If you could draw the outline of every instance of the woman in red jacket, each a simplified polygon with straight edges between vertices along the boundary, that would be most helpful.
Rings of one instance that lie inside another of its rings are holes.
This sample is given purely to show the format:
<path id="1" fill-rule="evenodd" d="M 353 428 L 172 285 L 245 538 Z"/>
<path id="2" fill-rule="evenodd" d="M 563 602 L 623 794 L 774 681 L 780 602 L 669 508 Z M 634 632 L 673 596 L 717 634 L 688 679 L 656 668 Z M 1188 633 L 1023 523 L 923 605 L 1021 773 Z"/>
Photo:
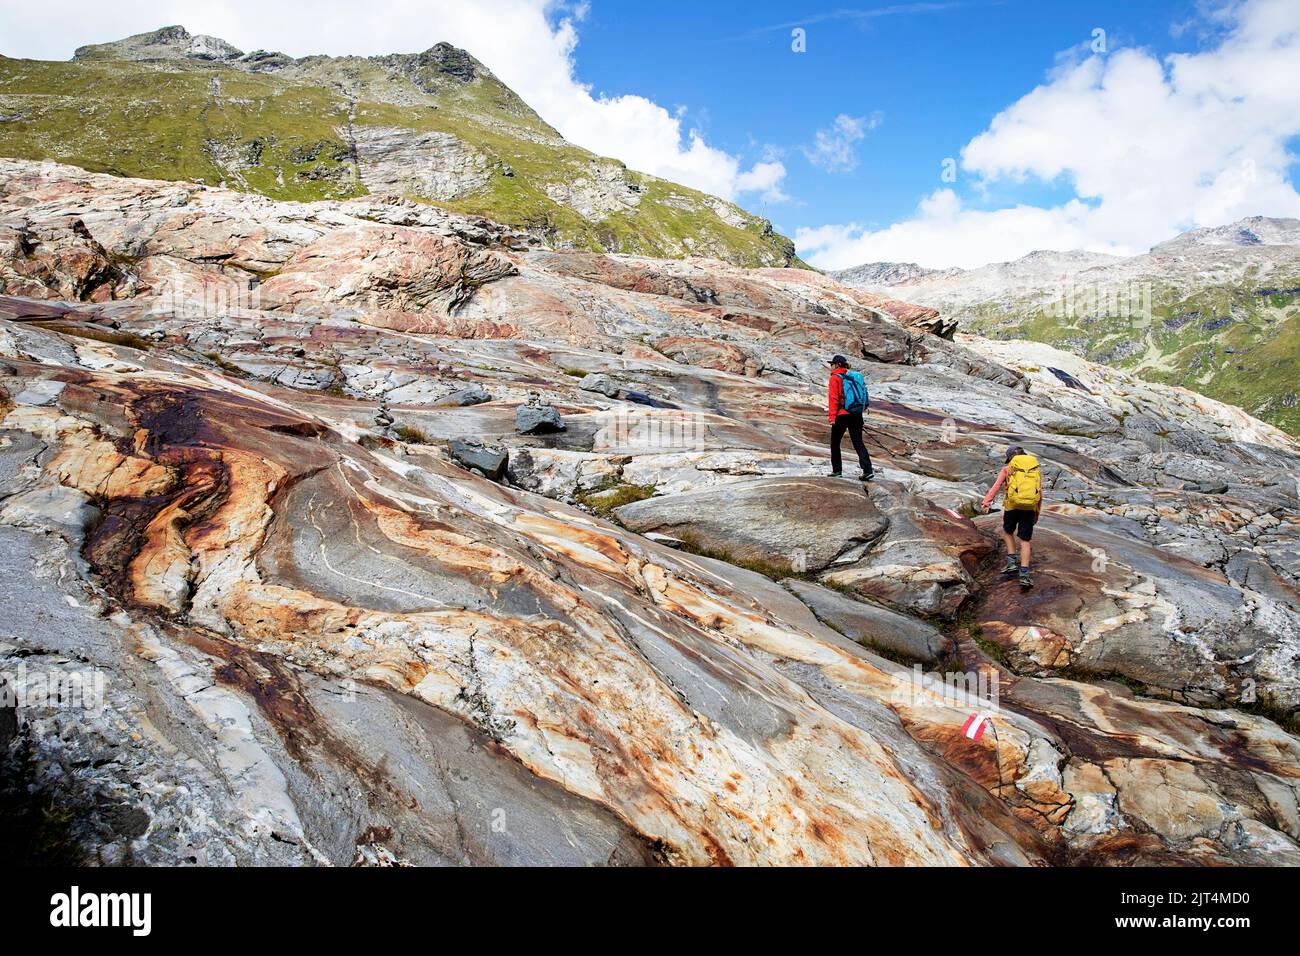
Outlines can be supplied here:
<path id="1" fill-rule="evenodd" d="M 843 377 L 850 366 L 843 355 L 836 355 L 829 361 L 832 368 L 829 382 L 828 411 L 829 419 L 832 425 L 831 438 L 832 477 L 842 476 L 842 463 L 840 446 L 844 432 L 848 432 L 858 456 L 862 473 L 859 480 L 870 481 L 874 478 L 874 470 L 863 439 L 863 414 L 859 412 L 849 412 L 845 410 Z"/>

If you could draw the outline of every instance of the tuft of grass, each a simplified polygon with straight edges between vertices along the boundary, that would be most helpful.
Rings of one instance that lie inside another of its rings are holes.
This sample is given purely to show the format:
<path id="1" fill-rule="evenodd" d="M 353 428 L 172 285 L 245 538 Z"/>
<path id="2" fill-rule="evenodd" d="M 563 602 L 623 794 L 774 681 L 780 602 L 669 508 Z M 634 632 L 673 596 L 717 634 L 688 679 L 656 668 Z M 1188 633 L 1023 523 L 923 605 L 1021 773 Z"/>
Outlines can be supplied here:
<path id="1" fill-rule="evenodd" d="M 409 425 L 398 425 L 393 428 L 393 435 L 403 442 L 410 444 L 420 444 L 427 445 L 435 443 L 435 439 L 418 427 Z"/>
<path id="2" fill-rule="evenodd" d="M 203 356 L 217 366 L 224 372 L 236 378 L 245 379 L 253 378 L 248 372 L 239 366 L 228 360 L 218 352 L 203 352 Z"/>
<path id="3" fill-rule="evenodd" d="M 982 653 L 999 665 L 1009 670 L 1014 671 L 1008 658 L 1005 649 L 998 644 L 982 636 L 982 632 L 977 628 L 972 628 L 969 633 L 973 641 Z"/>
<path id="4" fill-rule="evenodd" d="M 828 580 L 817 580 L 816 583 L 823 587 L 837 592 L 847 597 L 855 599 L 861 599 L 862 595 L 857 592 L 851 585 L 841 582 L 827 579 Z M 803 575 L 806 577 L 813 579 L 813 575 Z M 801 575 L 792 575 L 790 576 L 801 577 Z"/>
<path id="5" fill-rule="evenodd" d="M 869 637 L 862 637 L 855 642 L 861 646 L 881 657 L 894 663 L 909 667 L 918 664 L 925 665 L 926 661 L 893 648 L 884 645 Z"/>
<path id="6" fill-rule="evenodd" d="M 778 582 L 791 577 L 806 580 L 813 580 L 813 575 L 807 572 L 797 572 L 788 564 L 756 559 L 743 558 L 725 550 L 711 547 L 689 536 L 678 537 L 681 542 L 680 550 L 701 557 L 717 560 L 745 570 L 757 573 Z"/>
<path id="7" fill-rule="evenodd" d="M 579 379 L 584 378 L 590 373 L 586 370 L 574 368 L 567 368 L 563 370 L 565 375 Z"/>

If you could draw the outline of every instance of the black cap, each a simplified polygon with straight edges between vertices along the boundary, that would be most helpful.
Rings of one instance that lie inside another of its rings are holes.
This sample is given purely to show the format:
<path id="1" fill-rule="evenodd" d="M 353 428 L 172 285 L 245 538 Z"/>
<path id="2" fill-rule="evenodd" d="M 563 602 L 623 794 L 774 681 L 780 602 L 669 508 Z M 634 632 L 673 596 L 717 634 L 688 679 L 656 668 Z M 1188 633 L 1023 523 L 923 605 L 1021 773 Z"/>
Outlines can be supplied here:
<path id="1" fill-rule="evenodd" d="M 830 359 L 829 364 L 833 366 L 848 366 L 848 360 L 842 355 L 837 354 Z"/>
<path id="2" fill-rule="evenodd" d="M 1010 460 L 1018 455 L 1026 454 L 1023 447 L 1018 445 L 1011 445 L 1007 451 L 1005 461 L 1010 463 Z"/>

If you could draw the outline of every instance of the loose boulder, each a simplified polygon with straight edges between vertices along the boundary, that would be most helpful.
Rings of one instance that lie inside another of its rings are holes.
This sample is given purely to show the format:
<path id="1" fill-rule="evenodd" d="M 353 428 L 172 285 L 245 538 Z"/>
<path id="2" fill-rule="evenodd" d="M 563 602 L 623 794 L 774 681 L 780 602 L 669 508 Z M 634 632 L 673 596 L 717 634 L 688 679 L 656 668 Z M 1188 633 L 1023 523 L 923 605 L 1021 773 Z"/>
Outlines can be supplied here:
<path id="1" fill-rule="evenodd" d="M 495 481 L 500 479 L 505 472 L 508 456 L 504 450 L 486 446 L 477 441 L 469 439 L 456 439 L 451 441 L 449 449 L 452 459 L 467 469 L 479 471 L 483 476 Z"/>
<path id="2" fill-rule="evenodd" d="M 592 374 L 583 378 L 579 386 L 583 391 L 596 392 L 611 398 L 616 398 L 621 388 L 610 377 L 602 373 Z"/>
<path id="3" fill-rule="evenodd" d="M 565 431 L 567 427 L 558 411 L 548 405 L 526 405 L 520 407 L 516 414 L 516 431 L 522 434 L 544 434 Z"/>
<path id="4" fill-rule="evenodd" d="M 465 389 L 458 390 L 449 395 L 441 404 L 463 407 L 468 407 L 492 401 L 492 395 L 482 386 L 475 385 Z"/>

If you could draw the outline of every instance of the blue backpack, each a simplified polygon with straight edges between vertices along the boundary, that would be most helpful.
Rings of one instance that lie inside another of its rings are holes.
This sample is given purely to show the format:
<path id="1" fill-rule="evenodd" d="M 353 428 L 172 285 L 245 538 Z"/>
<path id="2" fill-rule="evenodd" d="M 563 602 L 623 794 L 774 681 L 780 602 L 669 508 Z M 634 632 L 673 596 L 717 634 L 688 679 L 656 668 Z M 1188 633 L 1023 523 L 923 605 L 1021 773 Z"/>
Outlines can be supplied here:
<path id="1" fill-rule="evenodd" d="M 863 413 L 869 406 L 869 393 L 864 379 L 861 373 L 856 371 L 848 371 L 842 377 L 843 398 L 845 411 L 849 413 Z"/>

